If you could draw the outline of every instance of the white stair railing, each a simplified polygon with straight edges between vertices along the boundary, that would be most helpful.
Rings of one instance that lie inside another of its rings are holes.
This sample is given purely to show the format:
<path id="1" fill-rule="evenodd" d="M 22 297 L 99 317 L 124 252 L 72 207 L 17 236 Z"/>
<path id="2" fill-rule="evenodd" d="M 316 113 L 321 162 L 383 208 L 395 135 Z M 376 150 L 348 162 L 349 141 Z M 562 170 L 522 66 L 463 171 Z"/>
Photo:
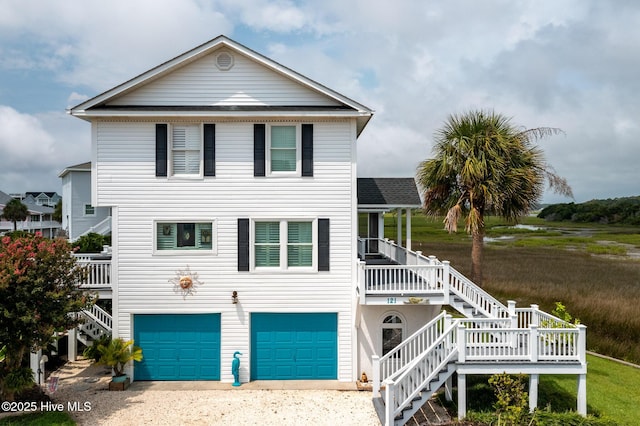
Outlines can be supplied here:
<path id="1" fill-rule="evenodd" d="M 507 307 L 452 267 L 449 267 L 449 272 L 448 277 L 442 277 L 450 281 L 444 285 L 449 288 L 452 293 L 459 297 L 481 313 L 488 317 L 495 318 L 508 318 L 510 315 Z"/>
<path id="2" fill-rule="evenodd" d="M 385 411 L 385 425 L 393 425 L 396 417 L 400 416 L 403 410 L 417 398 L 420 393 L 428 387 L 430 382 L 434 381 L 440 374 L 448 368 L 448 364 L 455 360 L 457 355 L 456 335 L 455 330 L 455 324 L 448 327 L 424 353 L 402 371 L 384 381 L 385 389 L 384 395 Z M 437 389 L 428 389 L 431 394 Z"/>
<path id="3" fill-rule="evenodd" d="M 434 343 L 451 324 L 451 316 L 446 314 L 446 311 L 442 311 L 439 315 L 406 339 L 397 346 L 382 357 L 373 356 L 373 379 L 372 388 L 374 397 L 379 394 L 381 382 L 394 375 L 399 371 L 405 368 L 434 344 Z"/>

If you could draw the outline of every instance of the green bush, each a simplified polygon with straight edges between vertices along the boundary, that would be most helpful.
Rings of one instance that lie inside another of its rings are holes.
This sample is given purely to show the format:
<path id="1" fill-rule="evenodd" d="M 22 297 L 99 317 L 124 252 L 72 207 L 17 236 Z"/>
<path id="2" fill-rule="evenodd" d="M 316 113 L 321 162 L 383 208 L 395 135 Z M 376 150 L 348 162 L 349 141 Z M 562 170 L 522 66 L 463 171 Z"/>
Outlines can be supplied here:
<path id="1" fill-rule="evenodd" d="M 99 346 L 108 346 L 111 340 L 111 335 L 107 334 L 104 334 L 97 339 L 93 341 L 91 345 L 86 347 L 83 352 L 83 357 L 92 359 L 97 362 L 100 360 L 101 354 L 99 350 Z"/>
<path id="2" fill-rule="evenodd" d="M 78 247 L 76 253 L 99 253 L 103 250 L 103 246 L 108 243 L 110 239 L 104 236 L 97 233 L 89 233 L 82 236 L 75 241 L 74 246 Z"/>
<path id="3" fill-rule="evenodd" d="M 4 379 L 4 390 L 12 393 L 16 393 L 29 388 L 34 385 L 33 371 L 28 367 L 22 367 L 8 371 Z"/>

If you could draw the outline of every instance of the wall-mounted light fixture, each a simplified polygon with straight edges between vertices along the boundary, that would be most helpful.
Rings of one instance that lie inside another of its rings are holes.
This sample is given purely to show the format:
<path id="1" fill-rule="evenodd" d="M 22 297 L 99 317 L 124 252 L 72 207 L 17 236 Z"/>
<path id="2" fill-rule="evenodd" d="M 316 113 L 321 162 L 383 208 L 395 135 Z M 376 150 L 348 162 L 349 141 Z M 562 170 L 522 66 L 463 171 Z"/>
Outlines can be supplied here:
<path id="1" fill-rule="evenodd" d="M 238 302 L 238 292 L 234 290 L 232 293 L 232 302 L 233 304 L 237 304 Z"/>

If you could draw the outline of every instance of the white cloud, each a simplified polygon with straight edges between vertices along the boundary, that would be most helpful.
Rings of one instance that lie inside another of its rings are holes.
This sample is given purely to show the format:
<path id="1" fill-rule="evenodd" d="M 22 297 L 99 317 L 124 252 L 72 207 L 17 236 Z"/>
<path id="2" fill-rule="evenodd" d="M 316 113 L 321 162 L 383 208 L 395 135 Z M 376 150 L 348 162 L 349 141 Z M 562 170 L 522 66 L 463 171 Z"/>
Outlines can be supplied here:
<path id="1" fill-rule="evenodd" d="M 62 112 L 44 113 L 37 116 L 21 113 L 8 106 L 0 105 L 0 172 L 1 190 L 5 192 L 38 191 L 59 191 L 60 181 L 56 175 L 67 166 L 89 160 L 90 148 L 90 137 L 87 123 L 81 123 L 78 119 L 73 119 Z"/>
<path id="2" fill-rule="evenodd" d="M 358 142 L 360 175 L 410 176 L 419 160 L 430 154 L 432 135 L 449 114 L 476 108 L 490 108 L 514 118 L 514 122 L 528 127 L 547 126 L 563 128 L 567 135 L 540 141 L 550 163 L 571 182 L 578 201 L 591 198 L 637 194 L 640 127 L 635 124 L 639 115 L 640 59 L 636 52 L 640 42 L 640 3 L 628 1 L 612 3 L 589 0 L 532 0 L 517 2 L 506 0 L 429 2 L 418 0 L 391 2 L 380 0 L 269 1 L 265 0 L 168 0 L 161 3 L 151 0 L 117 0 L 105 2 L 30 0 L 0 0 L 0 70 L 46 70 L 56 78 L 50 83 L 68 91 L 60 99 L 60 112 L 222 33 L 331 88 L 372 108 L 377 112 Z M 77 163 L 88 160 L 88 125 L 76 119 L 39 114 L 21 119 L 35 119 L 44 135 L 44 150 L 53 143 L 52 157 L 63 167 L 77 161 L 60 160 L 59 150 L 70 156 L 81 151 Z"/>

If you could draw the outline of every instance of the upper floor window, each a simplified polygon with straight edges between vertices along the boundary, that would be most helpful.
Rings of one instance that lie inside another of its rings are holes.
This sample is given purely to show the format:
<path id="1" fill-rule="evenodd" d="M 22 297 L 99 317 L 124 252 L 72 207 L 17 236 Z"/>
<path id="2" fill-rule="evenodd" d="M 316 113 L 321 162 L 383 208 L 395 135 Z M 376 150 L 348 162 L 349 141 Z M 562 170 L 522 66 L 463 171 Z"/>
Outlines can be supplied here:
<path id="1" fill-rule="evenodd" d="M 30 221 L 33 222 L 40 222 L 41 216 L 39 215 L 30 215 Z"/>
<path id="2" fill-rule="evenodd" d="M 155 238 L 156 244 L 156 251 L 176 251 L 193 250 L 214 251 L 214 222 L 156 222 Z"/>
<path id="3" fill-rule="evenodd" d="M 293 125 L 270 125 L 269 138 L 269 161 L 270 167 L 269 169 L 272 174 L 283 173 L 289 173 L 293 174 L 298 172 L 299 157 L 299 126 Z"/>
<path id="4" fill-rule="evenodd" d="M 156 176 L 194 177 L 209 176 L 215 176 L 215 124 L 178 124 L 156 124 Z"/>
<path id="5" fill-rule="evenodd" d="M 200 125 L 173 125 L 171 128 L 171 150 L 170 154 L 171 162 L 171 175 L 175 176 L 186 175 L 192 175 L 199 176 L 201 173 L 202 153 L 202 141 Z"/>
<path id="6" fill-rule="evenodd" d="M 87 216 L 94 216 L 95 214 L 95 207 L 94 207 L 90 204 L 85 204 L 84 207 L 84 215 Z"/>
<path id="7" fill-rule="evenodd" d="M 260 177 L 269 176 L 289 176 L 314 177 L 314 161 L 313 124 L 290 124 L 286 125 L 255 123 L 254 128 L 254 167 L 254 176 Z"/>

